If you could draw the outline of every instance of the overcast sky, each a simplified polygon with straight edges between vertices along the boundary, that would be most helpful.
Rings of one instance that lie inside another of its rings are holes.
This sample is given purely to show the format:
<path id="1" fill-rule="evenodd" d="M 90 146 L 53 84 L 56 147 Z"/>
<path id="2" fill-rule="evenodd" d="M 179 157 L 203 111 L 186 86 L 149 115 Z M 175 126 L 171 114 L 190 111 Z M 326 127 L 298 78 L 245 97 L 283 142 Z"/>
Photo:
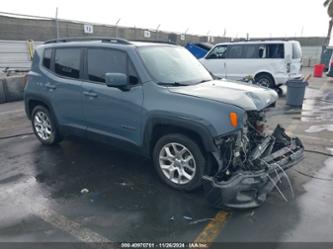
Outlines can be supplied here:
<path id="1" fill-rule="evenodd" d="M 247 32 L 252 37 L 270 37 L 301 36 L 325 36 L 327 31 L 328 17 L 322 0 L 215 0 L 193 1 L 183 0 L 89 0 L 82 1 L 76 0 L 54 0 L 50 1 L 44 0 L 2 0 L 0 7 L 0 11 L 54 17 L 56 7 L 59 7 L 59 18 L 69 19 L 90 22 L 113 24 L 120 18 L 119 26 L 132 26 L 154 29 L 160 24 L 160 30 L 182 32 L 189 28 L 188 33 L 206 35 L 222 35 L 226 29 L 226 36 L 245 37 Z"/>

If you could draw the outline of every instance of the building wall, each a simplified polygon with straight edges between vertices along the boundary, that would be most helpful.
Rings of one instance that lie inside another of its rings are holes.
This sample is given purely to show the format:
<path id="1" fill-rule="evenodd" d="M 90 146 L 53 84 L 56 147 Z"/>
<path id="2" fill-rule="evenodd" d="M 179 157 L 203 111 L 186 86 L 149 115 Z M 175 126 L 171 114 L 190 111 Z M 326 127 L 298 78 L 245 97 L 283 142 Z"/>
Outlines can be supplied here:
<path id="1" fill-rule="evenodd" d="M 147 29 L 131 27 L 126 27 L 98 24 L 92 26 L 94 30 L 93 34 L 84 34 L 84 22 L 69 21 L 63 20 L 59 20 L 59 36 L 62 37 L 89 36 L 101 36 L 116 37 L 116 36 L 131 40 L 152 40 L 171 41 L 180 44 L 184 44 L 190 41 L 195 42 L 207 42 L 207 36 L 189 35 L 185 35 L 185 41 L 180 40 L 180 34 L 170 32 L 150 30 L 151 36 L 150 38 L 144 37 L 144 33 Z M 2 15 L 0 15 L 0 40 L 26 40 L 30 39 L 39 41 L 43 41 L 56 38 L 57 31 L 56 26 L 56 21 L 53 19 L 42 19 L 20 18 Z M 230 41 L 230 38 L 218 37 L 214 37 L 214 42 Z"/>
<path id="2" fill-rule="evenodd" d="M 26 67 L 30 65 L 29 60 L 29 55 L 23 52 L 27 49 L 26 40 L 43 41 L 56 38 L 57 34 L 56 23 L 54 19 L 38 18 L 21 18 L 3 15 L 0 15 L 0 40 L 4 41 L 0 41 L 0 67 Z M 130 27 L 118 27 L 110 25 L 93 24 L 94 34 L 84 34 L 84 22 L 80 22 L 64 20 L 59 20 L 59 33 L 60 37 L 79 37 L 90 36 L 121 37 L 130 40 L 150 40 L 171 41 L 184 46 L 187 42 L 207 42 L 208 36 L 190 35 L 186 35 L 185 40 L 181 40 L 181 35 L 171 32 L 150 30 L 151 38 L 144 37 L 144 33 L 146 29 Z M 305 66 L 311 66 L 320 61 L 321 50 L 321 46 L 325 38 L 323 37 L 290 37 L 286 38 L 251 38 L 251 40 L 297 40 L 301 43 L 303 52 L 303 62 Z M 226 37 L 210 37 L 210 42 L 213 43 L 227 42 L 233 39 Z M 7 43 L 4 40 L 9 40 Z M 40 42 L 34 42 L 37 44 Z"/>
<path id="3" fill-rule="evenodd" d="M 31 60 L 28 46 L 29 46 L 27 41 L 20 41 L 4 40 L 0 40 L 0 70 L 4 70 L 7 66 L 9 68 L 22 69 L 26 69 L 30 68 Z M 42 42 L 33 42 L 32 47 L 39 45 Z"/>
<path id="4" fill-rule="evenodd" d="M 302 46 L 302 60 L 303 66 L 307 67 L 311 67 L 316 64 L 319 64 L 321 59 L 322 46 Z"/>

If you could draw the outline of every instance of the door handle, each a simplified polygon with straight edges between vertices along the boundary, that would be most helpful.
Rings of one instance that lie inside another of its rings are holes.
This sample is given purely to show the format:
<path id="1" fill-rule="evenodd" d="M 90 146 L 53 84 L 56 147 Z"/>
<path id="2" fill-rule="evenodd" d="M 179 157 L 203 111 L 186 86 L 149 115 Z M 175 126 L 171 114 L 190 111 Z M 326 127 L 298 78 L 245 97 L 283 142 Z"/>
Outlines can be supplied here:
<path id="1" fill-rule="evenodd" d="M 56 89 L 56 85 L 49 83 L 48 83 L 45 85 L 46 87 L 47 88 L 52 91 L 52 90 Z"/>
<path id="2" fill-rule="evenodd" d="M 96 98 L 98 96 L 95 92 L 89 91 L 83 91 L 83 93 L 84 95 L 89 97 Z"/>

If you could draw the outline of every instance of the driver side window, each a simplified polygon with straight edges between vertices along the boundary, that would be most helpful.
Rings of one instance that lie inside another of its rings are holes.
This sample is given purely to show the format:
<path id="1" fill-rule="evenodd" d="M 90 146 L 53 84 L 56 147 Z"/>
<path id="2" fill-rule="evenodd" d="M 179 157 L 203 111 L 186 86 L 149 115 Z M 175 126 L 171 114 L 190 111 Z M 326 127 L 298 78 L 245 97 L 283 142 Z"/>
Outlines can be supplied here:
<path id="1" fill-rule="evenodd" d="M 225 58 L 226 53 L 227 49 L 227 46 L 223 45 L 219 45 L 221 46 L 216 46 L 206 58 L 207 59 L 220 59 Z"/>

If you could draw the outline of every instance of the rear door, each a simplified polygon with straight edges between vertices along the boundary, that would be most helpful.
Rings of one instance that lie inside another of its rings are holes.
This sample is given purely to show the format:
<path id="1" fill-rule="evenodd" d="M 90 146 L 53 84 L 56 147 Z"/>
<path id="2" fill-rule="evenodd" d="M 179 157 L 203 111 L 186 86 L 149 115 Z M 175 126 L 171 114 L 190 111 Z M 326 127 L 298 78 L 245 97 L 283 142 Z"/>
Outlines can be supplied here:
<path id="1" fill-rule="evenodd" d="M 50 68 L 45 72 L 48 76 L 45 86 L 48 92 L 48 99 L 51 99 L 52 106 L 58 122 L 63 128 L 69 129 L 73 132 L 82 132 L 85 128 L 83 120 L 82 105 L 82 82 L 81 78 L 82 74 L 82 66 L 81 61 L 82 53 L 82 49 L 77 47 L 68 47 L 64 48 L 52 48 L 52 55 L 51 63 L 48 64 Z M 45 53 L 50 53 L 51 50 L 46 50 Z"/>
<path id="2" fill-rule="evenodd" d="M 85 122 L 87 126 L 88 136 L 117 145 L 124 143 L 127 145 L 140 145 L 140 134 L 142 122 L 142 113 L 143 91 L 134 67 L 129 57 L 126 52 L 119 50 L 107 48 L 87 48 L 85 51 L 85 76 L 86 80 L 83 84 L 83 103 Z M 114 87 L 108 87 L 105 83 L 105 73 L 121 73 L 126 74 L 129 78 L 129 86 L 126 90 Z"/>
<path id="3" fill-rule="evenodd" d="M 227 45 L 218 45 L 212 49 L 204 58 L 200 59 L 200 61 L 210 72 L 219 77 L 224 78 L 226 77 L 225 62 L 225 56 L 227 49 Z"/>

